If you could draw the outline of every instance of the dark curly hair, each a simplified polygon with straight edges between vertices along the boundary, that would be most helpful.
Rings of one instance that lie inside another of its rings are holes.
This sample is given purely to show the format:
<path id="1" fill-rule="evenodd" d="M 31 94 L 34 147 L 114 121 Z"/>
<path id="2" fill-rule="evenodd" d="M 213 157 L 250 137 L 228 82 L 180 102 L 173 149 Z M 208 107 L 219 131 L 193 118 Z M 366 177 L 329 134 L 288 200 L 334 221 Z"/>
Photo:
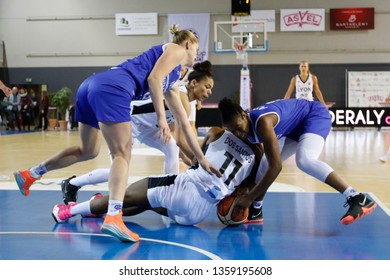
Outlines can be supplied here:
<path id="1" fill-rule="evenodd" d="M 206 77 L 208 78 L 212 78 L 213 80 L 212 71 L 212 65 L 210 61 L 207 60 L 199 63 L 196 63 L 193 67 L 193 71 L 189 74 L 188 79 L 189 84 L 191 81 L 195 79 L 198 83 L 199 82 Z"/>
<path id="2" fill-rule="evenodd" d="M 238 116 L 242 115 L 245 112 L 240 105 L 234 102 L 230 99 L 226 97 L 219 101 L 218 108 L 220 112 L 221 119 L 223 123 L 228 123 L 232 121 Z"/>

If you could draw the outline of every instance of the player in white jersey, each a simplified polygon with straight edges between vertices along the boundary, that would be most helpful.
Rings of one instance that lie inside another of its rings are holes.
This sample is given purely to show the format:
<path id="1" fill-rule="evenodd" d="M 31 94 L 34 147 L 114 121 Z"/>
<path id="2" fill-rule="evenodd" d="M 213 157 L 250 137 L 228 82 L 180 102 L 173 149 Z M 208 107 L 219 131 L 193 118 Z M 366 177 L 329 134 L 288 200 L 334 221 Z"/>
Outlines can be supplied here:
<path id="1" fill-rule="evenodd" d="M 295 88 L 295 97 L 298 99 L 304 99 L 314 101 L 313 92 L 314 91 L 319 102 L 327 106 L 324 99 L 318 83 L 318 79 L 315 75 L 310 73 L 309 67 L 309 63 L 306 61 L 301 61 L 299 66 L 300 74 L 293 77 L 290 82 L 289 86 L 285 94 L 284 99 L 289 99 Z"/>
<path id="2" fill-rule="evenodd" d="M 214 166 L 218 167 L 223 176 L 219 177 L 210 174 L 197 164 L 186 171 L 177 175 L 169 175 L 145 178 L 130 185 L 127 189 L 124 201 L 123 214 L 128 216 L 137 214 L 147 210 L 153 210 L 160 214 L 168 216 L 180 225 L 194 225 L 205 219 L 223 197 L 234 192 L 238 186 L 245 188 L 253 187 L 253 176 L 257 170 L 258 162 L 262 156 L 261 151 L 256 149 L 256 156 L 252 148 L 231 133 L 215 126 L 209 130 L 202 145 L 206 157 Z M 104 214 L 107 208 L 107 196 L 76 204 L 70 204 L 66 205 L 60 204 L 55 205 L 52 212 L 53 217 L 57 223 L 66 222 L 69 218 L 79 214 Z"/>
<path id="3" fill-rule="evenodd" d="M 188 78 L 189 74 L 193 71 L 189 68 L 182 68 L 182 72 L 183 76 L 179 79 L 177 83 L 180 93 L 182 93 L 181 98 L 188 98 L 188 88 L 187 90 L 188 82 Z M 200 109 L 202 104 L 201 101 L 197 100 L 193 100 L 189 102 L 189 108 L 186 108 L 188 115 L 189 113 L 189 117 L 188 119 L 196 134 L 197 134 L 195 122 L 196 120 L 196 111 Z"/>

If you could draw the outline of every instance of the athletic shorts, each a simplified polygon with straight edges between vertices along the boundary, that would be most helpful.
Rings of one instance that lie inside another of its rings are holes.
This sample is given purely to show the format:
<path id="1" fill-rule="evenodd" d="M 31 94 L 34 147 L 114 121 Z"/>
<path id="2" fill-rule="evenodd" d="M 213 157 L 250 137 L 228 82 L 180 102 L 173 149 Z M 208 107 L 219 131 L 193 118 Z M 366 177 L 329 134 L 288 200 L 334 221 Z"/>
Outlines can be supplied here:
<path id="1" fill-rule="evenodd" d="M 215 207 L 217 202 L 208 195 L 199 187 L 191 181 L 187 173 L 181 173 L 178 175 L 169 175 L 157 177 L 149 177 L 149 184 L 147 194 L 148 200 L 153 209 L 160 207 L 166 208 L 168 212 L 168 216 L 179 224 L 186 225 L 193 225 L 198 223 L 205 219 Z"/>
<path id="2" fill-rule="evenodd" d="M 135 99 L 135 91 L 136 87 L 131 77 L 128 72 L 120 68 L 116 68 L 90 76 L 81 84 L 77 93 L 76 100 L 75 119 L 79 122 L 89 125 L 96 128 L 99 128 L 98 122 L 127 122 L 131 121 L 130 108 L 130 104 L 133 99 Z"/>
<path id="3" fill-rule="evenodd" d="M 328 109 L 319 102 L 313 102 L 311 109 L 309 113 L 306 117 L 304 122 L 303 122 L 295 129 L 285 136 L 293 140 L 298 141 L 301 136 L 306 133 L 311 133 L 319 135 L 325 140 L 329 134 L 331 129 L 331 116 Z"/>

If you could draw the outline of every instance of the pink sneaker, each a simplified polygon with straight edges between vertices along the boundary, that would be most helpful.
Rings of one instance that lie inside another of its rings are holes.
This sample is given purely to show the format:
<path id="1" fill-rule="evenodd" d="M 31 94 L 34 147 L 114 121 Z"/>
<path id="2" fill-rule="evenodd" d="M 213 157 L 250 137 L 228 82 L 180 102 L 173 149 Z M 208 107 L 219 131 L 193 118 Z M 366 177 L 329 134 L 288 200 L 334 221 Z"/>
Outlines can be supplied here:
<path id="1" fill-rule="evenodd" d="M 58 223 L 64 223 L 68 221 L 68 219 L 72 217 L 73 216 L 70 212 L 71 207 L 72 207 L 78 203 L 71 202 L 67 205 L 61 204 L 57 204 L 53 207 L 52 214 L 53 217 L 57 224 Z"/>
<path id="2" fill-rule="evenodd" d="M 90 213 L 92 214 L 83 214 L 82 217 L 85 218 L 100 218 L 104 217 L 105 214 L 94 214 Z M 97 193 L 91 197 L 90 200 L 90 201 L 94 199 L 96 199 L 104 196 L 100 193 Z"/>

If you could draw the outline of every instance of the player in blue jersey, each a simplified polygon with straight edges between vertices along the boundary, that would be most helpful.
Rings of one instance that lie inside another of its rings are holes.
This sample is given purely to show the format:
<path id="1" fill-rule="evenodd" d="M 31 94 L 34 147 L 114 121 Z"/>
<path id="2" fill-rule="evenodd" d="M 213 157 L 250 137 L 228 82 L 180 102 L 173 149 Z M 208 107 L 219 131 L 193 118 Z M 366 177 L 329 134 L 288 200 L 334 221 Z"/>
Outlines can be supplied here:
<path id="1" fill-rule="evenodd" d="M 175 133 L 179 139 L 171 138 L 168 144 L 164 144 L 163 140 L 160 136 L 157 122 L 157 118 L 151 99 L 145 100 L 136 100 L 131 102 L 132 132 L 132 137 L 149 146 L 157 149 L 164 153 L 164 174 L 175 174 L 179 173 L 179 147 L 182 152 L 182 159 L 186 157 L 185 163 L 189 166 L 192 165 L 193 153 L 188 147 L 182 133 Z M 211 91 L 214 85 L 214 80 L 211 72 L 213 68 L 209 60 L 194 64 L 193 69 L 187 79 L 185 98 L 181 98 L 184 107 L 189 107 L 190 102 L 194 100 L 203 100 L 211 95 Z M 77 202 L 77 193 L 80 188 L 86 185 L 107 182 L 109 174 L 109 168 L 99 168 L 78 177 L 73 176 L 60 182 L 63 195 L 63 200 L 65 204 L 72 202 Z M 180 131 L 180 127 L 176 129 L 174 116 L 166 106 L 165 110 L 167 122 L 173 132 Z"/>
<path id="2" fill-rule="evenodd" d="M 175 84 L 180 75 L 181 68 L 193 66 L 198 48 L 198 41 L 192 32 L 185 30 L 179 30 L 175 24 L 170 30 L 174 34 L 172 43 L 154 46 L 138 56 L 128 60 L 119 65 L 108 70 L 91 76 L 82 83 L 77 93 L 75 118 L 80 122 L 79 129 L 81 145 L 67 148 L 40 164 L 30 169 L 14 171 L 14 176 L 22 195 L 29 195 L 31 184 L 47 172 L 77 163 L 95 158 L 100 150 L 102 134 L 107 144 L 112 158 L 109 179 L 109 197 L 108 211 L 102 228 L 103 232 L 112 235 L 125 242 L 133 242 L 138 241 L 139 237 L 125 226 L 122 219 L 122 206 L 128 178 L 132 139 L 130 106 L 132 100 L 144 99 L 146 93 L 150 92 L 158 119 L 158 126 L 165 143 L 169 141 L 171 133 L 165 117 L 164 97 L 175 118 L 176 122 L 182 129 L 188 143 L 201 166 L 208 172 L 220 176 L 220 172 L 207 161 L 193 132 L 184 109 L 180 101 L 178 88 Z"/>
<path id="3" fill-rule="evenodd" d="M 212 127 L 204 139 L 202 145 L 208 160 L 220 168 L 222 175 L 221 177 L 211 175 L 196 164 L 183 173 L 148 177 L 131 184 L 127 189 L 124 201 L 123 214 L 129 216 L 137 214 L 147 210 L 153 210 L 160 214 L 168 216 L 181 225 L 194 225 L 205 219 L 222 198 L 235 192 L 243 192 L 253 186 L 259 160 L 262 156 L 262 150 L 253 148 L 231 133 L 218 127 Z M 60 203 L 53 207 L 52 215 L 57 223 L 63 223 L 75 215 L 101 215 L 106 213 L 108 198 L 99 196 L 84 202 L 65 205 Z M 241 190 L 236 190 L 239 185 Z"/>
<path id="4" fill-rule="evenodd" d="M 225 98 L 220 101 L 219 108 L 224 126 L 235 135 L 254 144 L 262 144 L 265 152 L 256 180 L 256 186 L 246 195 L 241 196 L 237 204 L 243 207 L 250 207 L 251 213 L 248 222 L 255 222 L 262 219 L 262 202 L 266 192 L 270 186 L 276 179 L 282 168 L 282 162 L 294 154 L 296 158 L 296 163 L 299 169 L 325 183 L 344 195 L 350 208 L 341 219 L 341 223 L 347 225 L 372 212 L 377 204 L 350 186 L 326 163 L 318 159 L 331 128 L 331 119 L 328 109 L 319 102 L 300 99 L 277 100 L 260 106 L 246 112 L 240 106 L 229 99 Z"/>

